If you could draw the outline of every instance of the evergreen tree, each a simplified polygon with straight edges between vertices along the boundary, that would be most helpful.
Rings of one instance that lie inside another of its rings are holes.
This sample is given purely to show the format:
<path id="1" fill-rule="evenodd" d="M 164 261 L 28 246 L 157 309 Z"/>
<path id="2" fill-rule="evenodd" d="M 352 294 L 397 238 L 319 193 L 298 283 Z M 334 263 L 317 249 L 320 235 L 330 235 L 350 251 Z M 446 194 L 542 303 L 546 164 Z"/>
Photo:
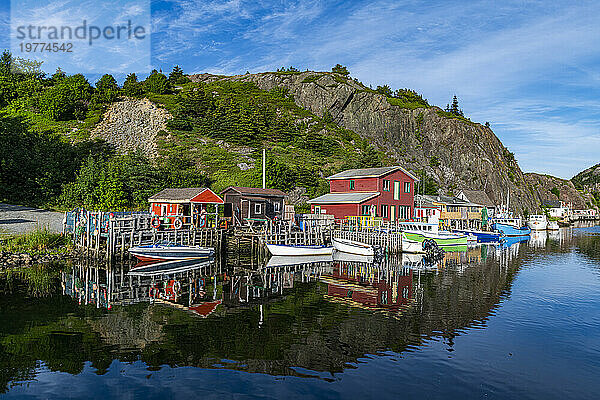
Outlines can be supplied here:
<path id="1" fill-rule="evenodd" d="M 383 95 L 387 97 L 391 97 L 393 96 L 393 92 L 391 88 L 387 85 L 382 85 L 384 86 L 377 86 L 376 91 L 378 93 Z"/>
<path id="2" fill-rule="evenodd" d="M 169 92 L 171 87 L 167 77 L 163 74 L 154 70 L 153 71 L 144 82 L 144 89 L 148 92 L 159 94 L 165 94 Z"/>
<path id="3" fill-rule="evenodd" d="M 4 51 L 0 57 L 0 75 L 4 76 L 8 76 L 11 74 L 12 70 L 13 58 L 11 54 L 8 50 L 4 50 Z"/>
<path id="4" fill-rule="evenodd" d="M 126 96 L 134 97 L 139 96 L 143 93 L 142 85 L 139 81 L 135 73 L 131 73 L 127 75 L 127 76 L 125 81 L 123 85 L 123 91 Z"/>
<path id="5" fill-rule="evenodd" d="M 459 106 L 458 100 L 456 95 L 454 95 L 453 98 L 452 103 L 449 109 L 449 112 L 457 116 L 463 116 L 463 113 Z"/>
<path id="6" fill-rule="evenodd" d="M 350 74 L 347 68 L 347 67 L 341 65 L 341 64 L 337 64 L 332 68 L 332 72 L 340 74 L 344 76 L 348 76 Z"/>
<path id="7" fill-rule="evenodd" d="M 182 69 L 177 65 L 176 65 L 171 72 L 168 79 L 171 85 L 178 84 L 183 84 L 189 82 L 189 78 L 187 78 L 184 74 Z"/>
<path id="8" fill-rule="evenodd" d="M 96 87 L 98 100 L 102 103 L 109 103 L 117 100 L 119 88 L 115 79 L 112 75 L 108 74 L 104 74 L 96 83 Z"/>

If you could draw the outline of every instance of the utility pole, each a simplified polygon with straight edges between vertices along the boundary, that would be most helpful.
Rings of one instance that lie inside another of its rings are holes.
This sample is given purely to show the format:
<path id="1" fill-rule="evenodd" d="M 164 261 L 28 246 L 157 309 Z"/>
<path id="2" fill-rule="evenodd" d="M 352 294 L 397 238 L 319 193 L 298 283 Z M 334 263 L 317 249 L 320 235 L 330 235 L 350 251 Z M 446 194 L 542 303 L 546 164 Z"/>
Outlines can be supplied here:
<path id="1" fill-rule="evenodd" d="M 265 189 L 266 189 L 266 149 L 263 149 L 263 156 L 262 175 L 262 188 Z"/>

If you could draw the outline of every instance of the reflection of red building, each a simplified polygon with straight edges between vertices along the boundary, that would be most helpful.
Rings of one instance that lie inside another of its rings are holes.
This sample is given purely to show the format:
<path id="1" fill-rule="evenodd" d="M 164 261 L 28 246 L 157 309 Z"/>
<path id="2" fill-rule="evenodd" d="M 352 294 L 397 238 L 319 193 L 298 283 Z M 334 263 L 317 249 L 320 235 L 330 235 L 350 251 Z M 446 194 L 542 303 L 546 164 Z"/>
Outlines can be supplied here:
<path id="1" fill-rule="evenodd" d="M 400 271 L 388 271 L 391 275 L 389 280 L 381 280 L 376 276 L 379 271 L 373 267 L 357 267 L 352 265 L 339 263 L 341 264 L 335 264 L 332 275 L 323 279 L 328 285 L 328 295 L 334 297 L 349 300 L 370 308 L 377 308 L 396 309 L 408 305 L 411 298 L 413 299 L 412 270 L 408 270 L 405 275 Z"/>

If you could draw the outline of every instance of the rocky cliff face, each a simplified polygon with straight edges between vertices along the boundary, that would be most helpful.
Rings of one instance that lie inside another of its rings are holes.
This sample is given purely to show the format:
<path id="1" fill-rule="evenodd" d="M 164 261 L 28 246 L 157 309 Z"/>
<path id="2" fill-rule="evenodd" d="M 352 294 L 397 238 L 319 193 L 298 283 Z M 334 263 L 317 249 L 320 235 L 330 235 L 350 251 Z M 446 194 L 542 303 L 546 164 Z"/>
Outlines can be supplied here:
<path id="1" fill-rule="evenodd" d="M 461 189 L 484 189 L 491 199 L 500 203 L 510 189 L 511 205 L 521 210 L 527 209 L 531 212 L 539 207 L 539 196 L 532 191 L 512 154 L 506 149 L 490 128 L 468 121 L 449 118 L 437 107 L 409 109 L 390 104 L 385 96 L 371 92 L 359 83 L 336 74 L 326 73 L 304 72 L 299 74 L 283 74 L 273 73 L 251 74 L 222 78 L 206 74 L 191 76 L 194 81 L 205 81 L 217 79 L 235 79 L 254 82 L 262 89 L 269 90 L 277 86 L 287 88 L 298 105 L 318 115 L 330 114 L 336 123 L 369 139 L 382 151 L 386 152 L 397 163 L 419 174 L 425 173 L 436 180 L 445 193 L 456 193 Z"/>
<path id="2" fill-rule="evenodd" d="M 572 178 L 572 182 L 579 188 L 587 191 L 594 192 L 600 192 L 600 163 L 583 171 Z"/>
<path id="3" fill-rule="evenodd" d="M 157 155 L 157 149 L 156 138 L 159 131 L 166 129 L 166 123 L 171 117 L 168 111 L 157 106 L 147 99 L 126 98 L 111 105 L 103 115 L 103 119 L 94 129 L 91 133 L 91 137 L 101 138 L 113 145 L 119 152 L 124 153 L 131 151 L 140 150 L 151 159 Z"/>
<path id="4" fill-rule="evenodd" d="M 526 173 L 524 177 L 533 190 L 540 203 L 545 200 L 561 200 L 568 203 L 572 203 L 576 209 L 580 209 L 587 208 L 586 203 L 589 203 L 589 199 L 587 199 L 575 188 L 574 184 L 570 181 L 547 175 L 532 173 Z M 556 195 L 557 191 L 552 189 L 558 189 L 558 198 Z"/>

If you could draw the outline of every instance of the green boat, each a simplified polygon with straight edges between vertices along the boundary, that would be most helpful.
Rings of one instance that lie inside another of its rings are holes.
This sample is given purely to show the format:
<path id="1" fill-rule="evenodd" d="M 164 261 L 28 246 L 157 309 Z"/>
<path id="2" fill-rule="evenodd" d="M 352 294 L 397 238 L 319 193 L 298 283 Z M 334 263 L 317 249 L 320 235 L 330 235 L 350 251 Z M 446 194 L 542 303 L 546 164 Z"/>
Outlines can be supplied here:
<path id="1" fill-rule="evenodd" d="M 467 246 L 467 236 L 458 234 L 437 232 L 439 233 L 422 232 L 410 231 L 403 231 L 405 237 L 410 240 L 419 242 L 421 243 L 426 240 L 432 240 L 436 242 L 440 247 L 447 246 Z"/>

